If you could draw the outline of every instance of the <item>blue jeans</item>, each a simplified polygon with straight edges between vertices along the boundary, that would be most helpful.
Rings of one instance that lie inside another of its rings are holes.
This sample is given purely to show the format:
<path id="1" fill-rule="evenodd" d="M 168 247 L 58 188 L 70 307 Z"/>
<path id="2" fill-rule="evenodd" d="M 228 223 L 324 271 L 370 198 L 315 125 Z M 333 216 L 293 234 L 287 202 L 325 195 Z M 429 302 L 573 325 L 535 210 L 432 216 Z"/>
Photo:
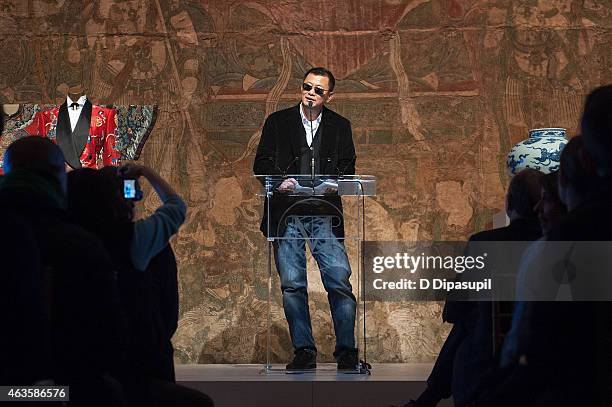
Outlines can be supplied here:
<path id="1" fill-rule="evenodd" d="M 283 238 L 274 242 L 275 263 L 280 276 L 285 315 L 288 323 L 292 342 L 295 349 L 309 348 L 316 349 L 312 331 L 308 302 L 305 244 L 307 241 L 312 254 L 318 265 L 324 287 L 327 292 L 336 338 L 335 356 L 346 350 L 355 348 L 354 328 L 355 324 L 356 302 L 349 279 L 351 271 L 344 245 L 332 232 L 333 217 L 323 216 L 289 216 Z"/>

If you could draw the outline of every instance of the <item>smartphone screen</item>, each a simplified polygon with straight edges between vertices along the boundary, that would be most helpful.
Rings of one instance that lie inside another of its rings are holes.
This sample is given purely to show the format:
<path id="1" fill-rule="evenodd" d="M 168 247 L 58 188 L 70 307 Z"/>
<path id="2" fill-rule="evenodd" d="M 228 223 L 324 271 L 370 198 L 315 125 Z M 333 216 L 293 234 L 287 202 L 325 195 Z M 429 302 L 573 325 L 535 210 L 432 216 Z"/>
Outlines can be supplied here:
<path id="1" fill-rule="evenodd" d="M 124 197 L 126 199 L 132 199 L 136 198 L 136 180 L 132 179 L 126 179 L 123 181 Z"/>

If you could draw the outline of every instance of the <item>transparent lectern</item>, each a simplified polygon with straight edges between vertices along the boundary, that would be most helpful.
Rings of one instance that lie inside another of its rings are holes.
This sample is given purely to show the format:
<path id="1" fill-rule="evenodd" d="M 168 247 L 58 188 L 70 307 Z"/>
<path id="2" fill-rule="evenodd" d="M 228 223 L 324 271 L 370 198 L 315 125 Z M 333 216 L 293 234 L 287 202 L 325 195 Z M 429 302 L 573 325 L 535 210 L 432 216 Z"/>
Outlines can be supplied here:
<path id="1" fill-rule="evenodd" d="M 357 267 L 351 267 L 353 283 L 352 292 L 356 300 L 356 310 L 354 334 L 359 363 L 354 370 L 343 370 L 339 372 L 353 374 L 369 374 L 369 366 L 367 362 L 366 327 L 365 305 L 362 295 L 362 283 L 363 279 L 361 242 L 365 239 L 365 197 L 376 195 L 376 178 L 370 175 L 337 176 L 317 175 L 257 175 L 257 179 L 262 186 L 259 193 L 264 201 L 264 217 L 262 223 L 262 230 L 268 242 L 267 255 L 267 305 L 266 362 L 262 372 L 266 374 L 279 373 L 291 373 L 283 367 L 273 367 L 271 359 L 271 328 L 272 298 L 273 290 L 281 288 L 273 286 L 273 274 L 276 270 L 274 252 L 275 247 L 290 247 L 294 246 L 304 251 L 307 245 L 312 253 L 326 244 L 342 244 L 346 248 L 347 256 L 354 259 Z M 344 222 L 348 215 L 343 209 L 342 200 L 355 199 L 350 206 L 352 212 L 349 217 L 354 224 L 347 228 Z M 290 191 L 280 191 L 279 187 L 287 178 L 294 178 L 297 182 Z M 327 265 L 325 270 L 321 270 L 322 262 L 318 262 L 322 279 L 324 272 L 334 273 L 334 260 L 326 261 Z M 338 321 L 334 319 L 334 328 L 338 325 Z M 357 253 L 348 253 L 349 249 Z M 290 228 L 291 232 L 285 233 Z"/>

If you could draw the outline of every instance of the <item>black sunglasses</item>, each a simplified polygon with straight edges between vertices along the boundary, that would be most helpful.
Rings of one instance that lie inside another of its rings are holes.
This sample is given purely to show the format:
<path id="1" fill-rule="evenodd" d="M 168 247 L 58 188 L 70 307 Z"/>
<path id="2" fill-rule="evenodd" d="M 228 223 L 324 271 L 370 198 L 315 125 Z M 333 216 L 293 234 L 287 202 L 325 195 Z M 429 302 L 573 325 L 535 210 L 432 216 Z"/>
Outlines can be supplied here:
<path id="1" fill-rule="evenodd" d="M 320 96 L 323 96 L 327 90 L 320 87 L 314 87 L 314 93 Z M 303 83 L 302 86 L 303 90 L 307 92 L 308 92 L 313 89 L 313 85 L 312 85 L 308 83 Z"/>

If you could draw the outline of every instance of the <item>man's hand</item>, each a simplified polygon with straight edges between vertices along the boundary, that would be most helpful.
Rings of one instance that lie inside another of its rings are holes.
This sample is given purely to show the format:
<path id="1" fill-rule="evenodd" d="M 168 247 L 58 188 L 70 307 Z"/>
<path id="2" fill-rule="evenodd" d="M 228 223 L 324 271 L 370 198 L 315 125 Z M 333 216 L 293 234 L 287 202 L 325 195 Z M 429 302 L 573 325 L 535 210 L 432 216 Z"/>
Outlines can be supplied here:
<path id="1" fill-rule="evenodd" d="M 336 194 L 338 192 L 337 188 L 329 187 L 327 187 L 324 193 L 328 195 Z"/>
<path id="2" fill-rule="evenodd" d="M 296 186 L 299 183 L 293 178 L 287 178 L 281 183 L 277 189 L 279 192 L 283 192 L 284 193 L 294 191 Z"/>
<path id="3" fill-rule="evenodd" d="M 119 176 L 129 179 L 138 179 L 143 176 L 151 185 L 155 190 L 159 197 L 164 203 L 171 195 L 178 195 L 171 186 L 156 172 L 147 166 L 131 163 L 127 163 L 118 168 L 118 172 Z"/>
<path id="4" fill-rule="evenodd" d="M 128 163 L 123 165 L 118 169 L 118 173 L 121 177 L 129 179 L 137 179 L 143 175 L 144 170 L 144 166 L 136 164 L 132 164 Z"/>

